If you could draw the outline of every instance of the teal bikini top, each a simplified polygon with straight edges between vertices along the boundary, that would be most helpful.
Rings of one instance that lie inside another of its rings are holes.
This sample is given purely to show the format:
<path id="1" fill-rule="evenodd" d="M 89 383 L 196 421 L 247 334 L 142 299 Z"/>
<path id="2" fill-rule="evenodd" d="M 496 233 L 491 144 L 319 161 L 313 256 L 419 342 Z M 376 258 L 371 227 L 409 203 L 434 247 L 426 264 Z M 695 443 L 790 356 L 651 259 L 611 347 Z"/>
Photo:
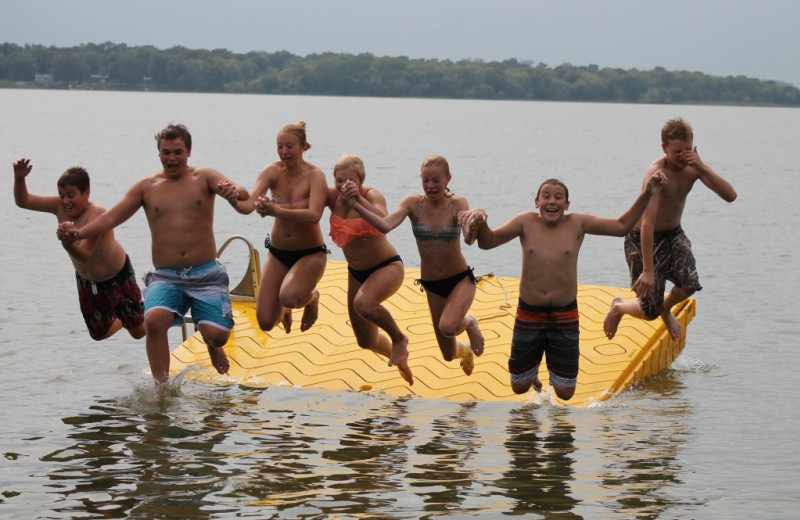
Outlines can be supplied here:
<path id="1" fill-rule="evenodd" d="M 435 233 L 429 226 L 420 220 L 420 216 L 425 198 L 424 196 L 421 201 L 418 209 L 416 222 L 412 226 L 412 231 L 415 238 L 419 241 L 425 241 L 438 240 L 446 242 L 456 241 L 461 233 L 461 228 L 457 222 L 457 218 L 448 199 L 446 199 L 446 205 L 452 216 L 453 222 L 442 229 L 439 233 Z"/>

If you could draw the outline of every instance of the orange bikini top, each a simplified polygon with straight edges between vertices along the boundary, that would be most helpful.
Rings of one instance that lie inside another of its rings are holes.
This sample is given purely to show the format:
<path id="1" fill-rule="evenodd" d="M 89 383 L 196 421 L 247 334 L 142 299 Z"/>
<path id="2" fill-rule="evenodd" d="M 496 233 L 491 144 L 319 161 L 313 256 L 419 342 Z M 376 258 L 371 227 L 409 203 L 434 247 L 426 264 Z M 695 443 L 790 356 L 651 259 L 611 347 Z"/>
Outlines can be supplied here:
<path id="1" fill-rule="evenodd" d="M 330 221 L 330 235 L 335 243 L 342 248 L 346 247 L 351 241 L 358 237 L 365 237 L 377 235 L 381 232 L 362 218 L 345 219 L 331 212 Z"/>

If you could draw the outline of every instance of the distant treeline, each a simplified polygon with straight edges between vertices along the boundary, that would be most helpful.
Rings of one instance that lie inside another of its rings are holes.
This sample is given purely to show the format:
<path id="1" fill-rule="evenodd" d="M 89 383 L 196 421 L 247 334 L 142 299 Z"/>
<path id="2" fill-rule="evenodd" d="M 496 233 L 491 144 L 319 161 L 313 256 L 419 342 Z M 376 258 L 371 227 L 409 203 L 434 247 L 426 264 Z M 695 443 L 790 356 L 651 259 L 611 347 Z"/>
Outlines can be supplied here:
<path id="1" fill-rule="evenodd" d="M 0 87 L 81 88 L 115 90 L 134 90 L 393 97 L 616 102 L 628 103 L 757 105 L 800 106 L 800 89 L 788 84 L 739 76 L 721 77 L 686 71 L 668 71 L 660 67 L 647 71 L 564 64 L 555 67 L 510 59 L 501 62 L 432 60 L 332 53 L 313 54 L 303 57 L 285 51 L 236 53 L 225 50 L 194 50 L 179 46 L 164 50 L 149 46 L 130 46 L 112 43 L 90 44 L 64 48 L 4 43 L 0 48 Z"/>

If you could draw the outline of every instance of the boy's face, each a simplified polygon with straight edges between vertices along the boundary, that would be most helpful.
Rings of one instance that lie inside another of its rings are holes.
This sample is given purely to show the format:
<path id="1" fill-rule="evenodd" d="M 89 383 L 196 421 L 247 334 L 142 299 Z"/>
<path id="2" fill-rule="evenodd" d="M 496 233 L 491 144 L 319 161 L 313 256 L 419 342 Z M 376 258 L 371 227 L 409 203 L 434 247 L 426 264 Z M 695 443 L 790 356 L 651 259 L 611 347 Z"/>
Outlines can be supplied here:
<path id="1" fill-rule="evenodd" d="M 692 151 L 692 140 L 683 140 L 675 139 L 670 141 L 666 144 L 662 144 L 662 148 L 665 154 L 668 162 L 676 168 L 682 168 L 686 167 L 686 163 L 683 159 L 683 153 L 686 151 Z"/>
<path id="2" fill-rule="evenodd" d="M 190 150 L 187 149 L 185 142 L 181 139 L 174 139 L 170 140 L 162 140 L 159 144 L 159 157 L 166 175 L 170 177 L 177 177 L 185 168 L 188 162 L 190 155 Z"/>
<path id="3" fill-rule="evenodd" d="M 63 187 L 58 187 L 58 193 L 62 207 L 66 215 L 72 219 L 76 219 L 81 216 L 89 205 L 89 190 L 82 192 L 75 186 L 67 186 Z"/>
<path id="4" fill-rule="evenodd" d="M 548 223 L 554 223 L 558 221 L 563 217 L 565 212 L 569 207 L 569 203 L 563 186 L 548 184 L 544 184 L 541 188 L 538 196 L 535 202 L 536 208 L 538 208 L 540 213 L 540 217 Z"/>

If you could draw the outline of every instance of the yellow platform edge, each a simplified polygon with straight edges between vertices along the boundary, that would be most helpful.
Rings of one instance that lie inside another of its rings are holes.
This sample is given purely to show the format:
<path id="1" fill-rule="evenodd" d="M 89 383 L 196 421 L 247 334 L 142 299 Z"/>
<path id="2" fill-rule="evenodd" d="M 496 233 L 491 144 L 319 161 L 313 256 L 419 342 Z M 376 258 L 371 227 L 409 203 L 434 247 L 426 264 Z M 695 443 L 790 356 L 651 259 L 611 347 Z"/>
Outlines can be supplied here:
<path id="1" fill-rule="evenodd" d="M 530 393 L 517 396 L 511 391 L 507 366 L 518 296 L 519 278 L 481 275 L 470 314 L 477 318 L 486 341 L 484 354 L 476 359 L 472 376 L 465 376 L 457 361 L 444 362 L 436 343 L 425 296 L 413 282 L 419 275 L 419 269 L 406 268 L 404 285 L 385 304 L 409 339 L 409 365 L 414 375 L 415 385 L 409 386 L 385 359 L 358 346 L 350 328 L 346 304 L 347 271 L 345 262 L 329 260 L 325 274 L 317 287 L 320 293 L 319 319 L 306 333 L 295 329 L 288 335 L 278 328 L 267 334 L 259 328 L 255 318 L 255 300 L 250 296 L 240 296 L 243 286 L 257 285 L 259 259 L 256 251 L 245 277 L 232 291 L 234 324 L 230 339 L 224 348 L 232 364 L 228 375 L 220 375 L 211 367 L 206 347 L 198 333 L 194 333 L 171 353 L 171 373 L 176 374 L 186 371 L 187 379 L 220 384 L 259 388 L 281 385 L 339 391 L 382 392 L 390 395 L 452 400 L 527 401 L 537 398 Z M 695 315 L 695 299 L 688 299 L 672 309 L 684 331 L 679 341 L 672 341 L 661 320 L 645 321 L 624 316 L 614 340 L 608 340 L 603 333 L 602 324 L 613 297 L 633 298 L 633 293 L 626 288 L 580 285 L 578 293 L 581 333 L 580 371 L 575 396 L 565 403 L 550 395 L 552 401 L 582 408 L 606 400 L 633 384 L 670 366 L 684 348 L 687 328 Z M 547 389 L 549 378 L 544 361 L 538 375 Z M 299 325 L 300 310 L 293 321 Z M 460 340 L 468 342 L 465 334 Z"/>

